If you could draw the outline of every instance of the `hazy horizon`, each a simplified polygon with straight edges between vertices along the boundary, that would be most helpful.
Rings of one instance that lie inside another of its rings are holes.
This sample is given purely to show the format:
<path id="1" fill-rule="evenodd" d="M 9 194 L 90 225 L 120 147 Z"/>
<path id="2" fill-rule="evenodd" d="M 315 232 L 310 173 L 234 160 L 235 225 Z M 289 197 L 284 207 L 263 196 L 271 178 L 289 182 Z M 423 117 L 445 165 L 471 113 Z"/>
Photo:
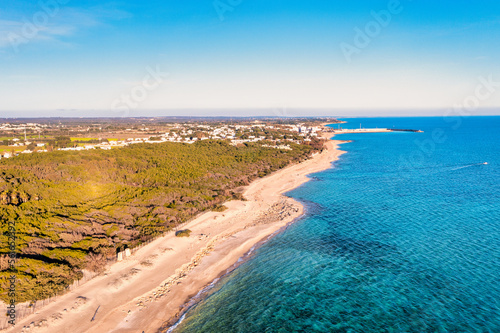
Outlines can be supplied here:
<path id="1" fill-rule="evenodd" d="M 263 117 L 291 118 L 306 117 L 360 118 L 371 118 L 410 117 L 444 117 L 455 116 L 459 117 L 480 116 L 500 116 L 500 108 L 484 109 L 479 109 L 469 113 L 464 110 L 456 110 L 452 108 L 444 109 L 414 110 L 345 110 L 323 109 L 269 109 L 264 108 L 260 109 L 236 108 L 219 109 L 201 109 L 144 110 L 135 110 L 131 112 L 122 113 L 106 112 L 106 110 L 62 110 L 54 111 L 50 110 L 36 111 L 2 111 L 0 114 L 0 119 L 9 119 L 62 118 L 119 118 L 168 117 L 191 117 L 195 118 L 212 117 L 230 118 Z"/>

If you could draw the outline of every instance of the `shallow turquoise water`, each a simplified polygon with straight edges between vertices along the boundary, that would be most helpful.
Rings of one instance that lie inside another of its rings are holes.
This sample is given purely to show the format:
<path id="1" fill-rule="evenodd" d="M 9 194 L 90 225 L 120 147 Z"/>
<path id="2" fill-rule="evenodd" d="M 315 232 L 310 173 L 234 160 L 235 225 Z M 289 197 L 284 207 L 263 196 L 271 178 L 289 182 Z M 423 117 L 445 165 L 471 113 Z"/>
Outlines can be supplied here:
<path id="1" fill-rule="evenodd" d="M 313 180 L 288 194 L 307 204 L 307 215 L 299 221 L 258 249 L 250 259 L 215 285 L 199 304 L 191 309 L 174 332 L 500 332 L 500 117 L 472 117 L 468 118 L 393 118 L 349 119 L 345 127 L 385 127 L 422 129 L 426 133 L 390 133 L 343 135 L 336 138 L 354 141 L 341 146 L 347 151 L 332 169 L 313 175 Z"/>

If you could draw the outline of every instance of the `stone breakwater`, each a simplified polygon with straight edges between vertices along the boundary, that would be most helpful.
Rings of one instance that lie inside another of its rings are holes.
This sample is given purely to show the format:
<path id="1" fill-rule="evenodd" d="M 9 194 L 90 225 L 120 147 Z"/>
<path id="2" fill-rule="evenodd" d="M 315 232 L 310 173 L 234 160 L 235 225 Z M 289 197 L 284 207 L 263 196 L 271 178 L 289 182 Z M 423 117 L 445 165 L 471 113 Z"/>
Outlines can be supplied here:
<path id="1" fill-rule="evenodd" d="M 173 276 L 166 280 L 163 284 L 148 295 L 139 298 L 136 303 L 137 307 L 145 308 L 147 304 L 155 301 L 161 298 L 170 292 L 171 287 L 180 283 L 187 275 L 190 272 L 201 263 L 202 258 L 208 255 L 215 249 L 216 245 L 220 243 L 239 232 L 258 225 L 272 223 L 284 220 L 297 213 L 300 209 L 298 204 L 289 198 L 284 198 L 273 205 L 266 211 L 259 215 L 255 220 L 236 230 L 216 236 L 204 248 L 197 252 L 190 262 L 179 268 Z"/>

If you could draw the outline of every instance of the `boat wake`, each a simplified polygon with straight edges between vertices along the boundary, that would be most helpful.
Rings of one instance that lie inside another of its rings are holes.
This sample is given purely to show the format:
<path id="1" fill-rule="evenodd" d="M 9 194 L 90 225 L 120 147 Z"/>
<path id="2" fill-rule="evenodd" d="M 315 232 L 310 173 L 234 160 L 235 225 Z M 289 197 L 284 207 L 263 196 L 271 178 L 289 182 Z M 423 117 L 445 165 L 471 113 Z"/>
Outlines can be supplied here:
<path id="1" fill-rule="evenodd" d="M 486 162 L 482 162 L 484 163 L 476 163 L 463 166 L 458 167 L 451 169 L 453 171 L 465 168 L 477 166 L 483 165 L 487 165 L 488 163 Z"/>

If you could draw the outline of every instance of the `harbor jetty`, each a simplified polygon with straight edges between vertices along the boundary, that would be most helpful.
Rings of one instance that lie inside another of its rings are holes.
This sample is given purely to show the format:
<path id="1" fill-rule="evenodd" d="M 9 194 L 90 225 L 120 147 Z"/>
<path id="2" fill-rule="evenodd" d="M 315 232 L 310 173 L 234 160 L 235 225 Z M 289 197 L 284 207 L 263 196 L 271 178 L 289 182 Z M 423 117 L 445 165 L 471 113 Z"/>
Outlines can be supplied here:
<path id="1" fill-rule="evenodd" d="M 331 128 L 323 131 L 336 134 L 363 133 L 374 133 L 395 132 L 413 132 L 420 133 L 424 132 L 422 130 L 410 129 L 399 129 L 377 128 L 367 128 L 351 129 L 347 129 L 339 128 L 337 129 Z"/>

